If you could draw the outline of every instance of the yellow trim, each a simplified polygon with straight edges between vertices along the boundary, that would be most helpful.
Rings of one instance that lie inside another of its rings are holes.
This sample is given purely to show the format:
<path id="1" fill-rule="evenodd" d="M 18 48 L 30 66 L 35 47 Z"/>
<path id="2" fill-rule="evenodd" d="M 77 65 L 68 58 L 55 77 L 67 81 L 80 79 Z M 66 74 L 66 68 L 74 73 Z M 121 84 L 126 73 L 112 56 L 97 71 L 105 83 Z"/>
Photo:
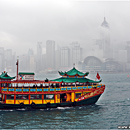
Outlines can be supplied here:
<path id="1" fill-rule="evenodd" d="M 60 103 L 60 94 L 57 94 L 55 97 L 55 99 L 56 103 Z"/>
<path id="2" fill-rule="evenodd" d="M 21 104 L 19 103 L 29 104 L 29 100 L 21 100 L 17 99 L 15 104 Z"/>
<path id="3" fill-rule="evenodd" d="M 8 100 L 7 98 L 6 103 L 7 104 L 14 104 L 14 100 Z"/>
<path id="4" fill-rule="evenodd" d="M 44 104 L 50 103 L 54 103 L 54 99 L 52 100 L 53 99 L 49 100 L 44 100 Z"/>
<path id="5" fill-rule="evenodd" d="M 35 104 L 42 104 L 42 100 L 30 100 L 30 105 L 33 101 Z"/>
<path id="6" fill-rule="evenodd" d="M 71 94 L 71 101 L 74 102 L 75 101 L 74 96 L 75 98 L 75 93 L 73 91 Z"/>

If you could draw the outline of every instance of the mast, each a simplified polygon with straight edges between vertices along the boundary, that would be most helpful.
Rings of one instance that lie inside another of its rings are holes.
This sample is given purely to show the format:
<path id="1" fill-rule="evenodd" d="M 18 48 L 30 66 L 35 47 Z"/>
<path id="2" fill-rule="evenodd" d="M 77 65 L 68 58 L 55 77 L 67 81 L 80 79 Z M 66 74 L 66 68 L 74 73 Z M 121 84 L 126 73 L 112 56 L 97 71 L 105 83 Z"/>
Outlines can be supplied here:
<path id="1" fill-rule="evenodd" d="M 16 66 L 17 64 L 17 69 L 16 80 L 18 80 L 18 64 L 19 60 L 17 58 Z"/>

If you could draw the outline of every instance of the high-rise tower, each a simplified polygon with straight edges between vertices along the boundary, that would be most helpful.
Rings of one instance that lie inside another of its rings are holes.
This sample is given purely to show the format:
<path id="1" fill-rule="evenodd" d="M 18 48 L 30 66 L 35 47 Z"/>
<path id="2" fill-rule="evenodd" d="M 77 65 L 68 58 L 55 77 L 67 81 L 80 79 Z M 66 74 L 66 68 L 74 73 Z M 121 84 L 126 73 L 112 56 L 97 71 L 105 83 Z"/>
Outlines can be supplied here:
<path id="1" fill-rule="evenodd" d="M 113 57 L 111 55 L 111 51 L 110 46 L 111 48 L 110 43 L 110 33 L 109 24 L 107 22 L 105 17 L 104 16 L 104 20 L 101 25 L 101 38 L 103 53 L 103 58 L 106 59 Z"/>
<path id="2" fill-rule="evenodd" d="M 46 42 L 46 54 L 47 68 L 50 69 L 55 69 L 55 41 L 49 40 Z"/>
<path id="3" fill-rule="evenodd" d="M 38 72 L 42 70 L 42 42 L 38 42 L 37 45 L 37 58 L 36 62 L 37 60 L 36 67 L 36 71 Z"/>

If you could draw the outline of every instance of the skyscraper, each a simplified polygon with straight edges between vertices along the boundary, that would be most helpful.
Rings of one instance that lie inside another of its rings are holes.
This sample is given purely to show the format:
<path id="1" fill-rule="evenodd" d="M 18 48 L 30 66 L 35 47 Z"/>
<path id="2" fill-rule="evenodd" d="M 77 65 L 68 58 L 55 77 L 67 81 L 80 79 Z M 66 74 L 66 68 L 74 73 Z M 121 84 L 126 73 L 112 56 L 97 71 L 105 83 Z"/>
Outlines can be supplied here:
<path id="1" fill-rule="evenodd" d="M 35 69 L 35 60 L 34 53 L 32 49 L 29 49 L 28 52 L 28 70 L 34 71 Z"/>
<path id="2" fill-rule="evenodd" d="M 4 69 L 4 65 L 5 67 L 4 62 L 4 48 L 2 47 L 0 47 L 0 70 L 3 71 Z"/>
<path id="3" fill-rule="evenodd" d="M 12 49 L 8 49 L 4 51 L 6 52 L 4 54 L 5 58 L 5 66 L 8 71 L 12 71 L 12 64 L 13 58 L 12 53 Z"/>
<path id="4" fill-rule="evenodd" d="M 69 47 L 61 47 L 60 52 L 60 57 L 61 55 L 60 59 L 61 63 L 61 67 L 69 67 L 70 65 L 70 51 Z"/>
<path id="5" fill-rule="evenodd" d="M 71 45 L 71 60 L 70 61 L 72 62 L 70 62 L 72 66 L 75 62 L 76 65 L 78 65 L 78 64 L 82 59 L 82 48 L 81 48 L 79 43 L 77 42 L 72 42 Z"/>
<path id="6" fill-rule="evenodd" d="M 55 41 L 51 40 L 47 40 L 49 41 L 46 41 L 46 59 L 47 65 L 47 69 L 53 69 L 51 70 L 55 69 Z"/>
<path id="7" fill-rule="evenodd" d="M 127 44 L 126 48 L 127 52 L 127 62 L 130 63 L 130 41 L 128 41 Z"/>
<path id="8" fill-rule="evenodd" d="M 109 24 L 107 22 L 105 17 L 104 16 L 104 20 L 101 25 L 101 38 L 102 44 L 103 54 L 103 58 L 106 59 L 113 57 L 111 55 L 111 51 L 110 46 L 111 48 L 110 43 L 110 33 Z"/>
<path id="9" fill-rule="evenodd" d="M 38 42 L 37 45 L 37 50 L 36 63 L 36 71 L 39 72 L 41 71 L 42 67 L 42 42 Z"/>

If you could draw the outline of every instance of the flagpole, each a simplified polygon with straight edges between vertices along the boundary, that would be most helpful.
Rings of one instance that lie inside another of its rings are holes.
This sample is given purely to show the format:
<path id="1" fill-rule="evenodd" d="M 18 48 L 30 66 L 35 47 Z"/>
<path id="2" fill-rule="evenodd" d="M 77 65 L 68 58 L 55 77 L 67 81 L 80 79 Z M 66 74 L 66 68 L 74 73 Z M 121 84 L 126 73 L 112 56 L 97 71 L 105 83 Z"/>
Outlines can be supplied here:
<path id="1" fill-rule="evenodd" d="M 17 67 L 17 76 L 16 80 L 18 80 L 18 61 L 19 63 L 18 58 L 16 63 Z"/>

